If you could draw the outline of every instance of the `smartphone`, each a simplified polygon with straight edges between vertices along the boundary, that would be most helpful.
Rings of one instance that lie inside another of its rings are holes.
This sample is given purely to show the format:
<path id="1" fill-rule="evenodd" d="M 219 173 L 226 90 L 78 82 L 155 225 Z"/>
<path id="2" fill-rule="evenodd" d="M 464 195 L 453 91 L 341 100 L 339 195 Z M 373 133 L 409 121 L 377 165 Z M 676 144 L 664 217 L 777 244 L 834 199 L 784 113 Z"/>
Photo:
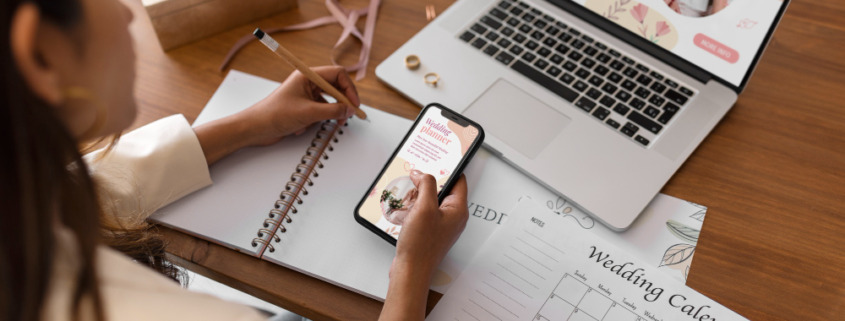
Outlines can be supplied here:
<path id="1" fill-rule="evenodd" d="M 483 142 L 484 134 L 482 127 L 475 122 L 437 103 L 433 103 L 426 106 L 420 113 L 409 131 L 387 162 L 357 206 L 354 213 L 356 221 L 394 245 L 395 245 L 405 219 L 416 201 L 418 192 L 410 177 L 411 171 L 416 170 L 433 175 L 437 183 L 438 203 L 447 195 L 465 167 Z"/>

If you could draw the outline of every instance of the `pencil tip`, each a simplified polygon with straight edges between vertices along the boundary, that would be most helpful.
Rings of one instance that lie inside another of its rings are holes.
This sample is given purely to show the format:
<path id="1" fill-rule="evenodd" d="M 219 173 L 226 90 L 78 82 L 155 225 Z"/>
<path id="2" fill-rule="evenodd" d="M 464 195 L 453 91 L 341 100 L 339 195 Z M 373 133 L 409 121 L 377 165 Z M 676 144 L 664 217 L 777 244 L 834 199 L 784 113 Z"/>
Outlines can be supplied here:
<path id="1" fill-rule="evenodd" d="M 260 40 L 263 38 L 265 34 L 260 28 L 256 28 L 254 32 L 253 33 L 254 36 Z"/>

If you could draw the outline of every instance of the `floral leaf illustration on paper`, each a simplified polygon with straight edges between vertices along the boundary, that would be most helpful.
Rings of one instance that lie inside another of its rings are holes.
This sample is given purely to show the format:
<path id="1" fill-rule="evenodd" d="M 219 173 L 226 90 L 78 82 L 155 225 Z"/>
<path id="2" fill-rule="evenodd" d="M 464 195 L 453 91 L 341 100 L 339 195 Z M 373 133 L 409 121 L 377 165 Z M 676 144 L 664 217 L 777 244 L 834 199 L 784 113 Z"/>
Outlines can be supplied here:
<path id="1" fill-rule="evenodd" d="M 698 210 L 690 216 L 690 218 L 703 222 L 707 209 L 707 207 L 702 205 L 691 202 L 687 202 L 691 205 L 695 206 Z"/>
<path id="2" fill-rule="evenodd" d="M 612 2 L 614 4 L 609 5 L 607 10 L 604 14 L 604 16 L 612 20 L 619 20 L 619 18 L 616 14 L 627 11 L 623 7 L 628 4 L 632 0 L 620 0 Z"/>
<path id="3" fill-rule="evenodd" d="M 570 217 L 576 220 L 576 221 L 582 228 L 586 229 L 590 229 L 594 227 L 595 223 L 594 219 L 588 215 L 583 213 L 579 213 L 580 218 L 570 213 L 573 211 L 572 207 L 566 205 L 566 200 L 559 196 L 555 201 L 550 200 L 546 202 L 547 207 L 555 213 L 564 217 Z"/>
<path id="4" fill-rule="evenodd" d="M 692 228 L 676 221 L 669 219 L 671 220 L 667 220 L 666 224 L 669 231 L 679 238 L 693 244 L 696 244 L 700 234 L 700 230 Z"/>
<path id="5" fill-rule="evenodd" d="M 692 245 L 683 243 L 679 243 L 668 248 L 665 252 L 660 265 L 658 266 L 667 266 L 676 265 L 686 261 L 692 257 L 694 253 L 695 249 L 695 245 Z"/>

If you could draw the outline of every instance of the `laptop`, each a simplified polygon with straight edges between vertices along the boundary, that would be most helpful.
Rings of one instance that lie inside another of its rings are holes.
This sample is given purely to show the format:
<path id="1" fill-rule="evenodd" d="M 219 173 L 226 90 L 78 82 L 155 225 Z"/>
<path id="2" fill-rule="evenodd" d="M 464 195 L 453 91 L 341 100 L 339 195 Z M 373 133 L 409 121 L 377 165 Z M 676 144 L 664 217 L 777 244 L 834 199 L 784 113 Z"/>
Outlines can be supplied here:
<path id="1" fill-rule="evenodd" d="M 737 100 L 788 5 L 786 0 L 458 0 L 376 68 L 377 77 L 421 106 L 432 101 L 441 103 L 480 123 L 488 134 L 484 146 L 614 230 L 625 231 Z M 416 54 L 420 61 L 418 69 L 406 68 L 405 57 Z M 432 76 L 424 80 L 427 73 L 437 73 L 439 80 Z"/>

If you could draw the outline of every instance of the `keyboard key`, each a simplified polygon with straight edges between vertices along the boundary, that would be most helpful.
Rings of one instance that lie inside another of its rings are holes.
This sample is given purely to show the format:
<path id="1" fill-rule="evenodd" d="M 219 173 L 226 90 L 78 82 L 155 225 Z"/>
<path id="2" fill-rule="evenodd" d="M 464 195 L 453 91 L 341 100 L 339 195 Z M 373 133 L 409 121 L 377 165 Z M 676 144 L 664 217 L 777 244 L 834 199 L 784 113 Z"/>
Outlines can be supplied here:
<path id="1" fill-rule="evenodd" d="M 621 57 L 622 61 L 628 64 L 634 64 L 635 62 L 634 60 L 626 56 Z"/>
<path id="2" fill-rule="evenodd" d="M 555 66 L 551 66 L 547 71 L 547 73 L 551 76 L 555 77 L 559 75 L 562 71 L 561 69 Z"/>
<path id="3" fill-rule="evenodd" d="M 688 96 L 692 96 L 694 93 L 693 91 L 685 87 L 680 87 L 680 92 Z"/>
<path id="4" fill-rule="evenodd" d="M 661 107 L 665 101 L 665 98 L 662 97 L 658 95 L 652 95 L 650 99 L 648 100 L 649 102 L 650 103 L 658 107 Z"/>
<path id="5" fill-rule="evenodd" d="M 618 58 L 621 57 L 621 53 L 613 49 L 609 49 L 611 50 L 608 50 L 608 53 L 613 56 Z"/>
<path id="6" fill-rule="evenodd" d="M 607 124 L 612 127 L 612 128 L 617 129 L 620 127 L 620 124 L 616 121 L 612 119 L 608 119 L 606 120 L 606 124 Z"/>
<path id="7" fill-rule="evenodd" d="M 600 50 L 606 50 L 607 48 L 607 46 L 602 43 L 598 42 L 595 42 L 594 45 L 596 47 Z"/>
<path id="8" fill-rule="evenodd" d="M 626 102 L 632 97 L 631 94 L 626 91 L 622 90 L 621 90 L 614 96 L 622 102 Z"/>
<path id="9" fill-rule="evenodd" d="M 515 45 L 512 47 L 511 47 L 509 51 L 515 55 L 519 55 L 523 50 L 524 49 L 519 46 Z"/>
<path id="10" fill-rule="evenodd" d="M 630 106 L 638 110 L 641 110 L 646 104 L 645 102 L 639 99 L 635 98 L 630 102 Z"/>
<path id="11" fill-rule="evenodd" d="M 661 94 L 666 88 L 666 86 L 658 81 L 655 81 L 650 87 L 651 90 L 658 94 Z"/>
<path id="12" fill-rule="evenodd" d="M 638 73 L 639 72 L 634 69 L 635 68 L 627 67 L 623 72 L 626 76 L 630 78 L 635 78 L 637 75 Z"/>
<path id="13" fill-rule="evenodd" d="M 578 61 L 582 56 L 582 54 L 576 51 L 573 51 L 567 56 L 574 61 Z"/>
<path id="14" fill-rule="evenodd" d="M 667 78 L 664 82 L 670 87 L 672 88 L 676 88 L 678 87 L 678 83 L 677 83 L 672 80 Z"/>
<path id="15" fill-rule="evenodd" d="M 618 83 L 622 80 L 622 76 L 614 72 L 615 73 L 611 73 L 608 77 L 608 80 L 614 83 Z M 599 67 L 595 68 L 598 69 L 598 68 Z"/>
<path id="16" fill-rule="evenodd" d="M 670 112 L 670 110 L 664 110 L 663 114 L 657 119 L 657 121 L 663 124 L 667 124 L 676 113 L 677 112 Z"/>
<path id="17" fill-rule="evenodd" d="M 538 16 L 542 16 L 542 12 L 539 10 L 535 8 L 531 8 L 530 10 L 533 15 Z"/>
<path id="18" fill-rule="evenodd" d="M 585 43 L 583 41 L 579 40 L 575 39 L 577 40 L 572 41 L 571 45 L 575 48 L 578 49 L 580 49 L 585 46 Z"/>
<path id="19" fill-rule="evenodd" d="M 605 120 L 610 114 L 610 112 L 608 109 L 601 107 L 599 107 L 591 114 L 595 117 L 601 120 Z"/>
<path id="20" fill-rule="evenodd" d="M 501 30 L 501 33 L 506 36 L 511 36 L 514 32 L 514 30 L 508 27 L 506 27 Z"/>
<path id="21" fill-rule="evenodd" d="M 597 60 L 603 63 L 608 63 L 609 60 L 610 62 L 611 57 L 608 55 L 604 53 L 602 53 L 597 56 L 596 55 L 596 60 Z"/>
<path id="22" fill-rule="evenodd" d="M 651 71 L 650 74 L 652 77 L 659 81 L 663 81 L 664 80 L 664 76 L 663 75 L 658 73 L 655 71 Z"/>
<path id="23" fill-rule="evenodd" d="M 582 97 L 576 101 L 574 105 L 579 108 L 589 113 L 596 105 L 597 104 L 586 97 Z"/>
<path id="24" fill-rule="evenodd" d="M 638 63 L 635 65 L 636 69 L 637 69 L 644 73 L 647 73 L 651 70 L 648 67 L 639 63 Z"/>
<path id="25" fill-rule="evenodd" d="M 513 56 L 505 52 L 502 52 L 496 56 L 496 60 L 506 65 L 510 64 L 513 60 L 514 58 Z"/>
<path id="26" fill-rule="evenodd" d="M 526 14 L 522 16 L 522 20 L 523 20 L 527 23 L 529 23 L 533 21 L 536 17 L 534 15 L 530 14 Z"/>
<path id="27" fill-rule="evenodd" d="M 609 96 L 603 96 L 599 102 L 603 105 L 607 107 L 609 107 L 613 106 L 616 102 L 617 101 Z"/>
<path id="28" fill-rule="evenodd" d="M 627 122 L 622 128 L 620 131 L 624 134 L 631 137 L 639 130 L 639 127 L 638 127 L 630 122 Z M 632 115 L 638 113 L 631 113 Z"/>
<path id="29" fill-rule="evenodd" d="M 598 53 L 598 50 L 593 47 L 586 47 L 588 48 L 584 49 L 584 52 L 586 55 L 591 57 Z"/>
<path id="30" fill-rule="evenodd" d="M 519 29 L 520 31 L 526 34 L 529 34 L 532 30 L 532 28 L 528 25 L 524 24 L 519 27 Z"/>
<path id="31" fill-rule="evenodd" d="M 597 100 L 600 96 L 601 98 L 602 93 L 598 90 L 594 88 L 590 88 L 587 92 L 586 95 L 594 100 Z"/>
<path id="32" fill-rule="evenodd" d="M 638 96 L 644 99 L 648 97 L 651 93 L 649 90 L 643 87 L 639 87 L 634 93 Z"/>
<path id="33" fill-rule="evenodd" d="M 546 14 L 544 14 L 542 18 L 548 22 L 553 22 L 554 20 L 554 18 Z"/>
<path id="34" fill-rule="evenodd" d="M 507 24 L 514 27 L 518 25 L 521 22 L 516 18 L 512 17 L 507 20 Z"/>
<path id="35" fill-rule="evenodd" d="M 513 7 L 510 11 L 513 15 L 519 15 L 523 13 L 523 10 L 521 8 L 517 7 Z M 520 4 L 522 4 L 521 2 Z"/>
<path id="36" fill-rule="evenodd" d="M 587 58 L 585 58 L 581 61 L 581 65 L 589 69 L 590 68 L 591 68 L 595 65 L 595 61 L 591 59 Z"/>
<path id="37" fill-rule="evenodd" d="M 525 45 L 527 49 L 534 50 L 539 46 L 538 43 L 529 40 Z"/>
<path id="38" fill-rule="evenodd" d="M 593 69 L 594 72 L 602 76 L 605 76 L 609 71 L 609 69 L 601 64 Z"/>
<path id="39" fill-rule="evenodd" d="M 499 50 L 499 48 L 494 45 L 489 45 L 491 46 L 488 46 L 482 51 L 486 54 L 492 56 L 498 52 Z"/>
<path id="40" fill-rule="evenodd" d="M 566 87 L 559 83 L 554 79 L 547 76 L 541 72 L 524 63 L 521 61 L 515 61 L 511 67 L 511 68 L 539 84 L 567 101 L 572 102 L 578 97 L 578 93 Z"/>
<path id="41" fill-rule="evenodd" d="M 489 16 L 482 16 L 480 20 L 482 23 L 486 25 L 495 30 L 499 29 L 502 25 L 501 22 L 500 22 Z"/>
<path id="42" fill-rule="evenodd" d="M 603 87 L 602 85 L 602 90 L 608 94 L 608 95 L 612 95 L 617 89 L 618 88 L 614 85 L 610 83 L 606 83 Z"/>
<path id="43" fill-rule="evenodd" d="M 564 58 L 561 56 L 557 54 L 554 54 L 550 59 L 552 63 L 557 64 L 559 64 L 558 65 L 564 61 Z"/>
<path id="44" fill-rule="evenodd" d="M 614 60 L 610 63 L 610 67 L 618 71 L 622 70 L 624 68 L 624 64 L 618 61 L 618 60 Z"/>
<path id="45" fill-rule="evenodd" d="M 557 43 L 557 42 L 554 38 L 550 37 L 549 37 L 544 40 L 543 39 L 543 44 L 549 47 L 554 48 L 554 47 Z"/>
<path id="46" fill-rule="evenodd" d="M 575 77 L 568 73 L 564 73 L 560 78 L 561 81 L 567 84 L 571 84 L 574 81 Z"/>
<path id="47" fill-rule="evenodd" d="M 577 65 L 570 61 L 566 61 L 563 66 L 563 68 L 571 72 L 575 70 L 577 67 Z"/>
<path id="48" fill-rule="evenodd" d="M 637 135 L 634 140 L 640 143 L 645 146 L 646 146 L 649 144 L 649 140 L 640 135 Z"/>
<path id="49" fill-rule="evenodd" d="M 524 9 L 529 7 L 528 4 L 527 4 L 523 2 L 518 2 L 518 6 Z"/>
<path id="50" fill-rule="evenodd" d="M 547 26 L 547 22 L 543 20 L 537 20 L 534 22 L 534 26 L 541 29 L 545 28 Z"/>
<path id="51" fill-rule="evenodd" d="M 505 12 L 503 12 L 496 8 L 495 8 L 490 11 L 490 15 L 491 15 L 499 19 L 500 20 L 504 21 L 508 16 Z"/>
<path id="52" fill-rule="evenodd" d="M 626 79 L 622 84 L 621 87 L 622 87 L 629 91 L 633 91 L 636 86 L 637 86 L 636 83 L 635 83 L 630 80 Z"/>
<path id="53" fill-rule="evenodd" d="M 523 43 L 527 38 L 523 35 L 519 33 L 517 33 L 511 38 L 517 43 Z"/>
<path id="54" fill-rule="evenodd" d="M 581 32 L 577 30 L 573 29 L 569 29 L 568 32 L 574 36 L 578 36 L 581 35 Z"/>
<path id="55" fill-rule="evenodd" d="M 548 57 L 551 53 L 551 52 L 548 48 L 542 47 L 536 52 L 542 57 Z"/>
<path id="56" fill-rule="evenodd" d="M 482 34 L 486 32 L 487 30 L 487 28 L 477 23 L 475 23 L 470 29 L 478 34 Z"/>
<path id="57" fill-rule="evenodd" d="M 549 26 L 546 30 L 547 33 L 552 37 L 557 36 L 560 31 L 561 30 L 554 26 Z"/>
<path id="58" fill-rule="evenodd" d="M 594 41 L 595 40 L 587 35 L 582 35 L 581 39 L 585 42 L 588 43 L 593 43 Z"/>
<path id="59" fill-rule="evenodd" d="M 528 63 L 530 63 L 536 59 L 536 57 L 533 53 L 529 52 L 525 52 L 525 54 L 523 54 L 521 58 L 527 62 Z"/>
<path id="60" fill-rule="evenodd" d="M 471 32 L 469 31 L 465 31 L 460 37 L 460 39 L 466 42 L 468 42 L 473 39 L 475 35 Z"/>
<path id="61" fill-rule="evenodd" d="M 568 27 L 569 26 L 564 23 L 560 21 L 557 21 L 555 24 L 558 28 L 563 29 L 567 29 Z"/>
<path id="62" fill-rule="evenodd" d="M 641 74 L 637 79 L 637 83 L 638 82 L 644 86 L 648 86 L 652 81 L 652 79 L 645 74 Z"/>
<path id="63" fill-rule="evenodd" d="M 491 31 L 485 35 L 485 38 L 491 41 L 494 41 L 498 39 L 499 37 L 500 36 L 496 33 Z"/>
<path id="64" fill-rule="evenodd" d="M 637 112 L 632 112 L 626 117 L 630 120 L 638 125 L 655 134 L 659 133 L 662 130 L 663 126 Z"/>
<path id="65" fill-rule="evenodd" d="M 476 48 L 480 49 L 487 44 L 487 43 L 488 42 L 481 38 L 478 38 L 472 42 L 472 46 Z"/>
<path id="66" fill-rule="evenodd" d="M 511 41 L 506 38 L 503 37 L 496 43 L 503 48 L 506 48 L 510 46 L 511 45 Z"/>
<path id="67" fill-rule="evenodd" d="M 675 113 L 679 111 L 679 107 L 671 102 L 667 102 L 663 107 L 663 110 L 667 112 L 670 112 Z"/>
<path id="68" fill-rule="evenodd" d="M 543 38 L 544 37 L 544 33 L 543 32 L 539 30 L 536 30 L 531 33 L 531 37 L 537 40 L 539 40 Z"/>
<path id="69" fill-rule="evenodd" d="M 577 81 L 573 87 L 576 90 L 580 92 L 582 92 L 589 87 L 587 84 L 581 81 Z"/>
<path id="70" fill-rule="evenodd" d="M 660 112 L 657 108 L 655 108 L 652 106 L 648 106 L 643 112 L 647 115 L 653 118 L 657 116 Z"/>
<path id="71" fill-rule="evenodd" d="M 544 61 L 546 60 L 539 59 L 534 63 L 534 67 L 535 66 L 541 70 L 545 69 L 548 65 L 548 62 Z"/>
<path id="72" fill-rule="evenodd" d="M 688 98 L 687 97 L 682 95 L 675 91 L 670 89 L 665 94 L 666 98 L 678 104 L 679 105 L 683 105 L 687 102 Z M 681 90 L 685 89 L 682 86 Z"/>
<path id="73" fill-rule="evenodd" d="M 569 51 L 569 47 L 563 44 L 561 44 L 556 47 L 555 48 L 556 51 L 562 54 L 566 54 L 567 51 Z"/>
<path id="74" fill-rule="evenodd" d="M 558 39 L 564 42 L 568 42 L 569 40 L 573 38 L 570 34 L 566 33 L 561 33 L 559 37 L 558 35 Z"/>
<path id="75" fill-rule="evenodd" d="M 623 104 L 619 104 L 615 107 L 613 108 L 614 112 L 615 112 L 623 116 L 627 115 L 627 114 L 630 110 L 631 109 Z"/>
<path id="76" fill-rule="evenodd" d="M 590 72 L 583 68 L 579 68 L 578 71 L 575 72 L 576 76 L 577 76 L 583 79 L 587 79 L 590 75 Z"/>
<path id="77" fill-rule="evenodd" d="M 504 9 L 508 9 L 510 7 L 510 3 L 506 1 L 503 1 L 498 4 L 498 6 L 499 8 Z"/>

